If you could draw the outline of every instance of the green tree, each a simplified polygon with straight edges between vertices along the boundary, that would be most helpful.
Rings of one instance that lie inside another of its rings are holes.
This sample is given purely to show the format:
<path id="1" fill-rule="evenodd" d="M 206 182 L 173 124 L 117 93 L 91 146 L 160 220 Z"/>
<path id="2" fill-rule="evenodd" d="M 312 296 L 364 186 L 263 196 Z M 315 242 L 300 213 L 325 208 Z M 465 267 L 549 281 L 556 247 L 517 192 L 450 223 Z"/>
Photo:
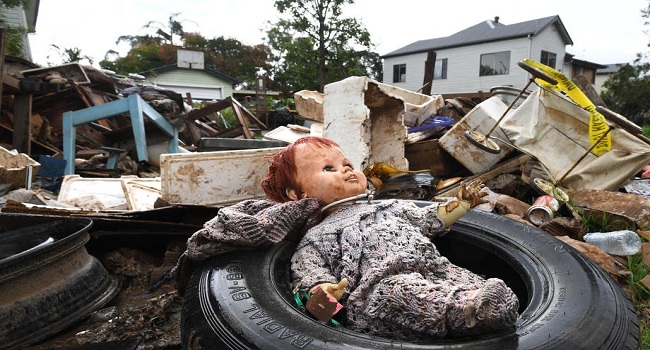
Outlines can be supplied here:
<path id="1" fill-rule="evenodd" d="M 236 79 L 246 88 L 251 88 L 255 86 L 256 72 L 259 68 L 270 70 L 271 66 L 269 62 L 270 50 L 268 46 L 261 44 L 254 46 L 245 45 L 235 39 L 229 38 L 227 39 L 222 36 L 211 39 L 207 39 L 196 33 L 185 34 L 185 48 L 191 50 L 202 51 L 206 53 L 205 60 L 206 65 L 220 72 Z"/>
<path id="2" fill-rule="evenodd" d="M 52 43 L 51 47 L 56 51 L 59 56 L 61 63 L 81 62 L 86 61 L 90 65 L 92 65 L 94 61 L 91 57 L 83 54 L 79 48 L 62 48 Z"/>
<path id="3" fill-rule="evenodd" d="M 330 82 L 340 80 L 353 75 L 366 75 L 377 78 L 381 71 L 381 62 L 378 54 L 373 52 L 373 45 L 368 32 L 355 18 L 342 18 L 342 9 L 345 4 L 353 4 L 354 0 L 275 0 L 275 6 L 279 13 L 288 16 L 275 23 L 267 33 L 270 45 L 273 50 L 275 66 L 273 77 L 286 93 L 302 89 L 307 89 L 323 91 L 325 85 Z"/>
<path id="4" fill-rule="evenodd" d="M 647 53 L 638 53 L 636 59 L 630 64 L 624 65 L 603 84 L 605 90 L 601 92 L 601 96 L 609 108 L 625 116 L 639 125 L 646 125 L 650 124 L 650 94 L 650 64 L 648 61 Z M 641 10 L 642 16 L 645 20 L 644 25 L 650 24 L 650 0 L 647 6 Z"/>
<path id="5" fill-rule="evenodd" d="M 163 26 L 159 23 L 150 21 L 143 28 L 155 30 L 154 34 L 138 35 L 124 35 L 119 37 L 115 44 L 126 42 L 132 47 L 125 57 L 120 57 L 119 53 L 113 50 L 107 52 L 104 58 L 99 65 L 103 68 L 112 70 L 120 74 L 139 73 L 163 66 L 176 63 L 178 48 L 205 52 L 205 66 L 211 68 L 242 82 L 244 87 L 253 85 L 255 81 L 255 73 L 259 67 L 270 71 L 271 65 L 267 62 L 271 51 L 266 45 L 247 46 L 235 39 L 226 39 L 222 36 L 214 39 L 207 39 L 198 33 L 185 32 L 181 22 L 176 19 L 179 14 L 173 14 L 169 19 L 167 26 Z"/>
<path id="6" fill-rule="evenodd" d="M 601 96 L 609 108 L 625 116 L 639 125 L 643 125 L 650 124 L 649 112 L 650 112 L 650 84 L 650 63 L 644 61 L 644 55 L 638 54 L 636 60 L 631 64 L 626 64 L 613 74 L 609 78 L 603 85 L 605 89 L 601 94 Z"/>

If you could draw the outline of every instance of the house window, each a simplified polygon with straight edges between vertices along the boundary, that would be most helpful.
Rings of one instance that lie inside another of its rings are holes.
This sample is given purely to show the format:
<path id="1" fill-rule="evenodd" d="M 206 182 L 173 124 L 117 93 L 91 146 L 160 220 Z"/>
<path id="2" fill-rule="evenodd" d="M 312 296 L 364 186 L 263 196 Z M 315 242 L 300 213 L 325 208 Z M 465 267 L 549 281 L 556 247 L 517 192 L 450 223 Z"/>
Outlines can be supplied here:
<path id="1" fill-rule="evenodd" d="M 555 68 L 556 62 L 556 55 L 557 54 L 541 50 L 541 56 L 540 63 L 541 63 L 548 66 L 552 68 Z"/>
<path id="2" fill-rule="evenodd" d="M 509 50 L 504 52 L 499 52 L 495 53 L 483 54 L 480 57 L 480 69 L 479 76 L 501 75 L 505 75 L 509 74 L 510 56 Z"/>
<path id="3" fill-rule="evenodd" d="M 398 64 L 393 66 L 393 83 L 404 82 L 406 82 L 406 64 Z"/>
<path id="4" fill-rule="evenodd" d="M 447 58 L 443 58 L 445 59 L 437 59 L 435 63 L 433 80 L 434 79 L 435 80 L 447 79 L 447 62 L 448 62 Z"/>

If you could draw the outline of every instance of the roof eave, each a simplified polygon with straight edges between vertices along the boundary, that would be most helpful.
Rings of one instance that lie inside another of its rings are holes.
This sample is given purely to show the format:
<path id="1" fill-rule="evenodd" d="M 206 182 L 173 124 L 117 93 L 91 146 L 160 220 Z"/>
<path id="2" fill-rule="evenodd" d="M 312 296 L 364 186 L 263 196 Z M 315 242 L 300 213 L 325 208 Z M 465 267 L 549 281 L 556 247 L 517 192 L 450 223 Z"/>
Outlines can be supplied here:
<path id="1" fill-rule="evenodd" d="M 161 73 L 166 72 L 177 69 L 192 69 L 190 68 L 182 68 L 177 66 L 177 64 L 170 64 L 164 66 L 148 70 L 148 71 L 138 73 L 145 76 L 145 77 L 151 75 L 155 73 Z M 210 68 L 204 68 L 202 71 L 206 72 L 220 79 L 224 80 L 233 84 L 239 84 L 240 82 L 236 79 Z"/>
<path id="2" fill-rule="evenodd" d="M 520 34 L 518 35 L 493 39 L 489 40 L 480 40 L 453 45 L 447 45 L 435 47 L 429 47 L 431 48 L 417 50 L 395 54 L 388 54 L 380 57 L 384 59 L 388 58 L 411 55 L 413 54 L 429 52 L 431 50 L 438 50 L 449 49 L 453 48 L 470 46 L 500 41 L 521 38 L 527 37 L 530 34 Z"/>

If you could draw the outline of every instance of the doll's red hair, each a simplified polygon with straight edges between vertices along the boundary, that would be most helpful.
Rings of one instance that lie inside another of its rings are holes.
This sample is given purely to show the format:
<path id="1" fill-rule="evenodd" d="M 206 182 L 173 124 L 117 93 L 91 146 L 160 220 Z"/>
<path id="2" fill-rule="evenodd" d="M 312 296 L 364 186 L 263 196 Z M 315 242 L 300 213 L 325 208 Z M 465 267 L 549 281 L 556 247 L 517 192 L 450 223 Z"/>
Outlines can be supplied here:
<path id="1" fill-rule="evenodd" d="M 307 136 L 299 139 L 285 148 L 275 155 L 269 158 L 270 166 L 264 178 L 260 183 L 268 199 L 277 202 L 285 202 L 293 200 L 287 196 L 287 189 L 292 189 L 297 193 L 301 193 L 298 185 L 296 181 L 297 170 L 295 160 L 295 151 L 296 147 L 306 146 L 314 148 L 319 147 L 331 148 L 336 147 L 340 147 L 337 143 L 330 139 L 322 137 L 311 136 Z"/>

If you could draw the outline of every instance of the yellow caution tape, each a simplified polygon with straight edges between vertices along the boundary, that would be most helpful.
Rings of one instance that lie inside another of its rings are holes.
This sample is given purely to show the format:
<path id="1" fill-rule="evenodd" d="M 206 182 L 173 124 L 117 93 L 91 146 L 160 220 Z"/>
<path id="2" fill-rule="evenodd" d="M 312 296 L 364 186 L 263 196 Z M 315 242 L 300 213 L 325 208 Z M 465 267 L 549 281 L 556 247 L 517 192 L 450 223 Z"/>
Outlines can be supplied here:
<path id="1" fill-rule="evenodd" d="M 595 144 L 609 129 L 604 116 L 597 111 L 596 107 L 590 99 L 583 93 L 581 89 L 562 73 L 550 67 L 538 62 L 527 59 L 523 59 L 524 63 L 539 70 L 558 81 L 557 85 L 552 85 L 536 77 L 536 82 L 542 86 L 564 92 L 577 104 L 582 107 L 590 113 L 589 130 L 589 136 L 591 145 Z M 612 149 L 611 134 L 607 134 L 591 151 L 596 155 L 600 155 Z"/>

